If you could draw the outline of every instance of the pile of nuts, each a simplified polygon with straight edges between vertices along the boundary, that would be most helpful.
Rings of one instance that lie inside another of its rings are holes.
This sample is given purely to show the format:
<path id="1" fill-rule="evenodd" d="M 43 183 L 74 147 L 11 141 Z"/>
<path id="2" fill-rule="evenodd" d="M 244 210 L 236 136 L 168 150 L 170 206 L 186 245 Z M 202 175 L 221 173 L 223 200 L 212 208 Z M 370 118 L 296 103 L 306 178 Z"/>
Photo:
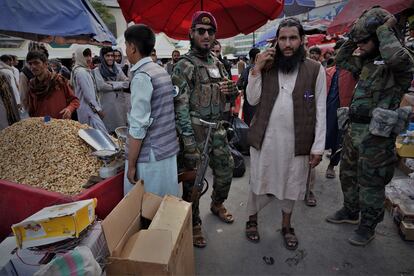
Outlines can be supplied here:
<path id="1" fill-rule="evenodd" d="M 89 127 L 72 120 L 65 120 L 53 119 L 48 122 L 44 122 L 42 118 L 28 118 L 12 125 L 4 129 L 0 132 L 0 179 L 5 179 L 17 183 L 27 184 L 36 187 L 45 189 L 49 191 L 59 192 L 68 195 L 74 195 L 82 191 L 82 187 L 92 175 L 98 175 L 98 171 L 102 164 L 97 158 L 91 155 L 92 150 L 82 139 L 78 137 L 78 131 Z"/>

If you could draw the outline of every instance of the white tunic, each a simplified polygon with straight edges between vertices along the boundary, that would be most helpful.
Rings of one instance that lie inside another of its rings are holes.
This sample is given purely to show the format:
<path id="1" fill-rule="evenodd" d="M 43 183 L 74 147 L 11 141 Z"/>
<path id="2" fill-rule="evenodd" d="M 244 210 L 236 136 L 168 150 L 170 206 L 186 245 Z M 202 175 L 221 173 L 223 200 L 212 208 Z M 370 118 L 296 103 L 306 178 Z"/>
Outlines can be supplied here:
<path id="1" fill-rule="evenodd" d="M 306 192 L 306 187 L 307 175 L 309 168 L 309 156 L 295 156 L 294 146 L 295 146 L 294 126 L 293 101 L 292 95 L 298 73 L 298 69 L 294 72 L 289 74 L 278 72 L 279 84 L 279 93 L 272 110 L 269 121 L 262 144 L 261 150 L 257 150 L 251 146 L 250 151 L 251 163 L 250 174 L 250 183 L 251 191 L 255 196 L 266 195 L 270 194 L 281 200 L 285 199 L 294 200 L 303 200 Z M 321 65 L 315 88 L 316 110 L 315 139 L 311 149 L 311 154 L 323 154 L 325 146 L 326 122 L 326 78 L 324 69 Z M 255 105 L 259 103 L 260 99 L 262 84 L 261 75 L 253 76 L 250 73 L 247 88 L 247 98 L 250 104 Z M 249 204 L 249 211 L 251 215 L 257 212 L 264 206 L 271 197 L 264 196 L 265 200 L 257 198 L 256 203 L 256 210 L 251 210 L 253 204 Z"/>

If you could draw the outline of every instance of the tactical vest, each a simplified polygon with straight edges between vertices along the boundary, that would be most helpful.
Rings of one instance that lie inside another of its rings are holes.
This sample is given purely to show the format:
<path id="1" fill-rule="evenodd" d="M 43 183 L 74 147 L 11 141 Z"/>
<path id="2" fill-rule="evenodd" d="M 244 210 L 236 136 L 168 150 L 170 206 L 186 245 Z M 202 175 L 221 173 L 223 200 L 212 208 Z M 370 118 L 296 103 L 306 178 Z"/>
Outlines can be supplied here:
<path id="1" fill-rule="evenodd" d="M 191 62 L 194 66 L 194 86 L 193 91 L 190 96 L 190 116 L 208 120 L 219 120 L 225 108 L 226 96 L 220 92 L 219 82 L 225 80 L 224 68 L 217 58 L 213 57 L 214 61 L 211 65 L 194 56 L 189 54 L 187 54 L 181 57 Z"/>
<path id="2" fill-rule="evenodd" d="M 379 107 L 394 110 L 398 108 L 405 89 L 401 89 L 401 84 L 397 82 L 391 69 L 381 60 L 376 59 L 375 61 L 367 62 L 363 67 L 359 76 L 359 80 L 356 86 L 352 101 L 350 107 L 350 115 L 351 121 L 358 123 L 364 123 L 368 124 L 371 120 L 372 112 L 374 108 Z"/>

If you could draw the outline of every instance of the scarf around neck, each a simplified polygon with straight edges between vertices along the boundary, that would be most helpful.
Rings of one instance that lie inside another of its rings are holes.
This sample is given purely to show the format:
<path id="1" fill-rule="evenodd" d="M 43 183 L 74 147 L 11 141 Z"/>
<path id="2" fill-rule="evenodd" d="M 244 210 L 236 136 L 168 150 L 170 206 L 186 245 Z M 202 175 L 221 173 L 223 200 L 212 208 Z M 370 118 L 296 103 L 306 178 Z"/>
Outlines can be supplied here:
<path id="1" fill-rule="evenodd" d="M 35 110 L 37 106 L 38 101 L 46 98 L 52 94 L 56 89 L 62 85 L 63 81 L 60 75 L 53 72 L 48 71 L 46 78 L 41 81 L 36 77 L 30 80 L 29 85 L 29 95 L 28 99 L 29 107 L 29 114 L 32 114 Z"/>
<path id="2" fill-rule="evenodd" d="M 41 99 L 47 97 L 52 91 L 54 87 L 55 87 L 57 74 L 56 73 L 52 73 L 48 71 L 46 77 L 42 80 L 40 80 L 36 77 L 33 78 L 29 83 L 30 92 L 34 94 L 37 97 Z"/>
<path id="3" fill-rule="evenodd" d="M 102 53 L 102 51 L 101 50 L 100 57 L 101 62 L 99 66 L 99 70 L 104 80 L 109 81 L 116 81 L 118 73 L 118 67 L 114 64 L 116 64 L 115 60 L 114 63 L 112 66 L 108 66 Z"/>

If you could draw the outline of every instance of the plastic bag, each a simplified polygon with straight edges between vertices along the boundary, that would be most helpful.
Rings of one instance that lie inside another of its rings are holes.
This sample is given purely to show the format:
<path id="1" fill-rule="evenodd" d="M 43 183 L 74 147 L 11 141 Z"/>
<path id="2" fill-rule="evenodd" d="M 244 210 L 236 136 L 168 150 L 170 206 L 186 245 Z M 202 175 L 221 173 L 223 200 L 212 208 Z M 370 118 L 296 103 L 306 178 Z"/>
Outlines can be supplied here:
<path id="1" fill-rule="evenodd" d="M 247 142 L 247 135 L 249 128 L 250 127 L 239 118 L 237 117 L 233 117 L 232 127 L 234 131 L 234 137 L 231 142 L 235 147 L 235 148 L 243 154 L 248 155 L 249 153 L 249 146 Z"/>
<path id="2" fill-rule="evenodd" d="M 397 124 L 398 120 L 398 112 L 391 110 L 376 107 L 373 111 L 372 114 L 372 118 L 369 126 L 369 130 L 372 135 L 380 136 L 385 137 L 390 137 L 390 135 L 393 129 Z"/>
<path id="3" fill-rule="evenodd" d="M 233 177 L 242 177 L 244 174 L 246 170 L 246 168 L 244 158 L 242 154 L 231 144 L 229 145 L 232 156 L 234 160 L 234 166 L 233 173 Z"/>
<path id="4" fill-rule="evenodd" d="M 67 253 L 60 257 L 56 258 L 46 265 L 42 267 L 39 271 L 34 274 L 36 276 L 44 276 L 67 275 L 82 275 L 89 276 L 101 275 L 102 271 L 100 266 L 96 261 L 91 251 L 88 247 L 84 246 L 78 246 L 73 250 Z"/>
<path id="5" fill-rule="evenodd" d="M 338 127 L 339 130 L 344 130 L 347 128 L 347 124 L 349 119 L 349 107 L 341 107 L 337 109 L 337 113 Z"/>

